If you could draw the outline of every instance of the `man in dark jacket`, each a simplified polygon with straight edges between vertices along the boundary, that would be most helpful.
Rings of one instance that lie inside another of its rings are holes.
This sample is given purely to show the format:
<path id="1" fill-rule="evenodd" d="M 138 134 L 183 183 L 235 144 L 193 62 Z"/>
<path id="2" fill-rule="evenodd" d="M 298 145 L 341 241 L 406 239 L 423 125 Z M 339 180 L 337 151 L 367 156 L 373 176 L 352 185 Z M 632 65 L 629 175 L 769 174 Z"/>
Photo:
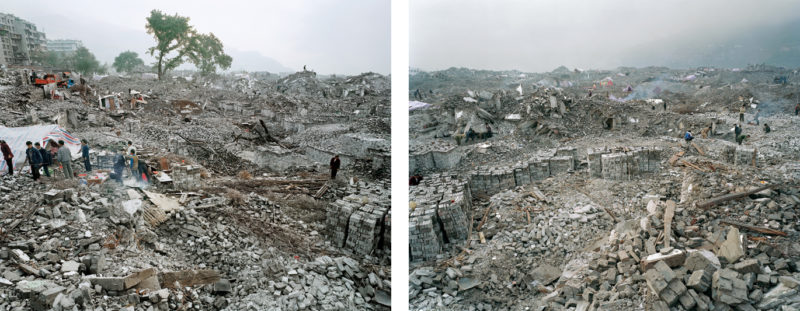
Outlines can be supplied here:
<path id="1" fill-rule="evenodd" d="M 114 175 L 114 179 L 121 184 L 122 184 L 122 179 L 123 171 L 126 165 L 126 161 L 124 156 L 123 155 L 125 151 L 125 149 L 121 149 L 115 156 L 113 162 Z"/>
<path id="2" fill-rule="evenodd" d="M 41 144 L 37 142 L 34 146 L 40 154 L 42 158 L 42 167 L 47 177 L 50 177 L 49 167 L 52 163 L 52 156 L 49 151 L 41 147 Z"/>
<path id="3" fill-rule="evenodd" d="M 331 178 L 332 180 L 336 178 L 336 175 L 341 165 L 341 162 L 339 158 L 339 155 L 335 155 L 330 161 Z"/>
<path id="4" fill-rule="evenodd" d="M 13 177 L 13 153 L 10 148 L 4 140 L 0 140 L 0 150 L 2 151 L 3 159 L 5 160 L 8 167 L 8 174 Z"/>
<path id="5" fill-rule="evenodd" d="M 737 124 L 735 124 L 735 128 L 734 129 L 735 133 L 735 137 L 738 137 L 742 132 L 742 128 Z"/>
<path id="6" fill-rule="evenodd" d="M 88 142 L 86 139 L 82 139 L 81 142 L 82 146 L 81 149 L 82 157 L 84 162 L 85 170 L 88 172 L 92 171 L 91 170 L 91 164 L 89 158 L 89 149 Z"/>
<path id="7" fill-rule="evenodd" d="M 42 163 L 42 158 L 40 153 L 37 149 L 33 148 L 33 145 L 31 141 L 27 141 L 26 144 L 27 147 L 26 152 L 26 162 L 30 164 L 31 169 L 32 177 L 34 181 L 38 181 L 40 176 L 39 169 Z"/>

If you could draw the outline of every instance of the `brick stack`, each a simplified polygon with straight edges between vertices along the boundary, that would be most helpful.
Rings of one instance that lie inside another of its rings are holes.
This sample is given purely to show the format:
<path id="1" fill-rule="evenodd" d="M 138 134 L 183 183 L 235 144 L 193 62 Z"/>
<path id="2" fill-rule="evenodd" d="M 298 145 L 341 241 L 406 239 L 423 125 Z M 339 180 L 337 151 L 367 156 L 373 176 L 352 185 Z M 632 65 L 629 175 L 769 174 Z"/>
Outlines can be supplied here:
<path id="1" fill-rule="evenodd" d="M 189 191 L 193 191 L 197 189 L 201 186 L 201 171 L 199 166 L 185 165 L 174 166 L 173 169 L 172 178 L 175 189 L 180 190 Z"/>
<path id="2" fill-rule="evenodd" d="M 356 253 L 364 255 L 369 255 L 376 249 L 382 237 L 381 232 L 382 224 L 388 208 L 370 204 L 367 204 L 360 207 L 350 218 L 346 240 L 345 247 L 352 250 Z"/>
<path id="3" fill-rule="evenodd" d="M 570 156 L 557 156 L 549 159 L 550 175 L 557 175 L 564 174 L 574 169 L 574 158 Z"/>
<path id="4" fill-rule="evenodd" d="M 448 243 L 460 243 L 468 238 L 467 234 L 470 222 L 467 216 L 470 210 L 472 196 L 469 184 L 464 179 L 445 174 L 435 174 L 425 178 L 420 185 L 410 189 L 410 199 L 416 206 L 410 215 L 409 224 L 409 241 L 412 260 L 429 260 L 434 259 L 441 253 L 444 246 Z"/>
<path id="5" fill-rule="evenodd" d="M 738 146 L 735 150 L 734 164 L 740 166 L 745 166 L 752 165 L 753 159 L 756 155 L 756 150 L 753 148 L 741 146 Z"/>
<path id="6" fill-rule="evenodd" d="M 589 148 L 587 151 L 587 156 L 588 168 L 590 177 L 598 178 L 602 178 L 602 164 L 601 159 L 602 155 L 610 153 L 610 151 L 605 148 Z"/>
<path id="7" fill-rule="evenodd" d="M 345 243 L 347 235 L 349 221 L 353 213 L 358 209 L 359 205 L 353 202 L 347 201 L 348 197 L 346 197 L 330 204 L 326 210 L 326 222 L 331 233 L 334 245 L 338 247 L 343 247 Z"/>

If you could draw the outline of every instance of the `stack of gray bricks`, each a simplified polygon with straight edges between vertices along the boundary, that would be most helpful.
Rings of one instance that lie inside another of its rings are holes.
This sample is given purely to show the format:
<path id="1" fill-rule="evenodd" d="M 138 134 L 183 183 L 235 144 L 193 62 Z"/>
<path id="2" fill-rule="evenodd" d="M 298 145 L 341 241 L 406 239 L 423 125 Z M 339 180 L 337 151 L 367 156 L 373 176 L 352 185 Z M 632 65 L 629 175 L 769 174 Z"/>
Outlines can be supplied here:
<path id="1" fill-rule="evenodd" d="M 391 250 L 391 210 L 388 210 L 386 214 L 383 219 L 383 246 L 384 250 L 389 251 Z"/>
<path id="2" fill-rule="evenodd" d="M 381 238 L 381 227 L 388 209 L 384 207 L 370 204 L 366 204 L 353 213 L 349 220 L 348 230 L 345 247 L 352 250 L 356 253 L 364 255 L 370 255 L 377 247 Z"/>
<path id="3" fill-rule="evenodd" d="M 331 232 L 331 236 L 336 247 L 343 247 L 347 236 L 348 228 L 348 224 L 353 213 L 357 210 L 360 205 L 355 203 L 341 199 L 330 204 L 326 210 L 326 222 Z"/>
<path id="4" fill-rule="evenodd" d="M 434 174 L 425 178 L 420 185 L 410 188 L 409 199 L 417 205 L 409 217 L 409 241 L 411 256 L 414 261 L 435 259 L 441 252 L 446 243 L 459 243 L 467 240 L 470 221 L 467 216 L 471 208 L 472 192 L 470 185 L 467 181 L 459 177 L 446 174 Z M 472 180 L 477 181 L 478 177 Z"/>
<path id="5" fill-rule="evenodd" d="M 573 159 L 573 163 L 571 169 L 575 170 L 577 166 L 579 161 L 578 155 L 578 151 L 576 147 L 561 147 L 556 150 L 554 157 L 570 157 Z"/>
<path id="6" fill-rule="evenodd" d="M 569 171 L 574 170 L 574 165 L 575 161 L 572 156 L 557 156 L 549 159 L 549 165 L 551 177 L 552 176 L 563 174 Z"/>
<path id="7" fill-rule="evenodd" d="M 179 165 L 174 167 L 173 168 L 172 179 L 174 188 L 178 190 L 191 191 L 198 189 L 201 185 L 201 171 L 199 166 L 185 165 Z"/>
<path id="8" fill-rule="evenodd" d="M 605 148 L 589 148 L 587 151 L 587 156 L 588 168 L 590 177 L 598 178 L 602 178 L 602 164 L 601 159 L 602 155 L 610 153 L 610 151 Z"/>
<path id="9" fill-rule="evenodd" d="M 546 159 L 537 158 L 533 158 L 527 162 L 529 162 L 529 171 L 531 176 L 531 180 L 542 180 L 547 178 L 551 176 L 550 169 L 549 161 Z"/>
<path id="10" fill-rule="evenodd" d="M 600 155 L 600 176 L 605 179 L 616 180 L 631 180 L 644 173 L 650 173 L 658 171 L 660 167 L 661 149 L 657 148 L 634 148 L 628 152 L 605 153 Z M 589 159 L 590 174 L 596 174 L 596 168 L 592 168 L 595 161 Z"/>
<path id="11" fill-rule="evenodd" d="M 752 165 L 753 159 L 756 155 L 756 149 L 749 147 L 738 146 L 735 151 L 735 155 L 734 164 L 738 166 L 745 166 Z"/>
<path id="12" fill-rule="evenodd" d="M 409 243 L 411 258 L 415 261 L 425 261 L 435 259 L 441 252 L 443 243 L 439 225 L 436 219 L 435 208 L 428 206 L 418 206 L 411 214 L 409 218 Z"/>
<path id="13" fill-rule="evenodd" d="M 465 202 L 463 193 L 457 193 L 450 196 L 445 196 L 438 204 L 437 214 L 443 226 L 443 228 L 449 242 L 466 241 L 468 233 L 468 221 L 466 212 L 464 209 Z"/>

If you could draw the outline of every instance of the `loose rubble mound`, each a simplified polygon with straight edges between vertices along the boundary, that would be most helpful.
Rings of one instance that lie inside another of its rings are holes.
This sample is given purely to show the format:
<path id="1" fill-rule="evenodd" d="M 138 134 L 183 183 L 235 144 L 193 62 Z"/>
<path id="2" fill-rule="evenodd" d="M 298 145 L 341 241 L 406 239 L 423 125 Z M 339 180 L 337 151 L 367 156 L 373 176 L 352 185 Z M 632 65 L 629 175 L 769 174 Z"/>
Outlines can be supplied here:
<path id="1" fill-rule="evenodd" d="M 800 96 L 798 71 L 760 65 L 739 69 L 702 68 L 690 70 L 659 68 L 619 68 L 615 70 L 571 71 L 562 67 L 550 73 L 495 72 L 454 68 L 437 72 L 412 72 L 410 78 L 410 174 L 422 174 L 422 183 L 410 187 L 409 243 L 411 264 L 409 291 L 412 310 L 800 310 L 800 187 L 799 118 L 793 112 Z M 743 103 L 747 108 L 742 132 L 752 136 L 739 146 L 731 133 Z M 691 145 L 682 140 L 687 129 L 696 135 Z M 471 128 L 476 134 L 474 141 L 465 136 Z M 788 77 L 786 85 L 777 83 L 780 76 Z M 773 129 L 769 134 L 762 129 L 765 122 Z M 492 136 L 487 138 L 486 124 L 492 128 Z M 759 122 L 753 119 L 760 108 Z"/>
<path id="2" fill-rule="evenodd" d="M 112 156 L 131 140 L 142 160 L 159 173 L 147 184 L 137 183 L 127 172 L 123 186 L 110 179 L 100 181 L 43 177 L 43 183 L 32 182 L 30 173 L 0 176 L 0 310 L 389 310 L 391 297 L 389 179 L 389 78 L 371 73 L 350 77 L 318 77 L 314 72 L 301 72 L 284 77 L 266 73 L 226 75 L 209 78 L 178 77 L 161 81 L 132 77 L 99 77 L 64 94 L 65 99 L 46 99 L 41 89 L 27 84 L 24 71 L 0 71 L 0 122 L 8 127 L 58 123 L 75 137 L 89 140 L 95 172 L 109 172 Z M 342 156 L 342 169 L 335 180 L 329 180 L 328 162 L 335 153 Z M 146 103 L 130 107 L 131 89 L 144 94 Z M 114 98 L 116 107 L 103 107 L 98 98 Z M 342 205 L 353 208 L 352 214 L 337 213 Z M 72 164 L 79 175 L 84 173 L 82 162 Z M 371 210 L 369 221 L 360 220 L 367 209 Z"/>

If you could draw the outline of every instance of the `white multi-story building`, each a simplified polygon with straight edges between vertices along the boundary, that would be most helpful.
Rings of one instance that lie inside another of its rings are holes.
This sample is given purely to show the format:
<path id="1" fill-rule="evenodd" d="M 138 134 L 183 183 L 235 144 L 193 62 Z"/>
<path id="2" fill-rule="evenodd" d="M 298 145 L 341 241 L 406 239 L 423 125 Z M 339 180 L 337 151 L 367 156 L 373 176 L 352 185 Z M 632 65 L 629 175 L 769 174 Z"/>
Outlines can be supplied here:
<path id="1" fill-rule="evenodd" d="M 52 51 L 65 53 L 69 53 L 77 51 L 77 49 L 83 46 L 82 42 L 80 40 L 62 39 L 58 39 L 54 40 L 47 40 L 47 50 Z"/>

